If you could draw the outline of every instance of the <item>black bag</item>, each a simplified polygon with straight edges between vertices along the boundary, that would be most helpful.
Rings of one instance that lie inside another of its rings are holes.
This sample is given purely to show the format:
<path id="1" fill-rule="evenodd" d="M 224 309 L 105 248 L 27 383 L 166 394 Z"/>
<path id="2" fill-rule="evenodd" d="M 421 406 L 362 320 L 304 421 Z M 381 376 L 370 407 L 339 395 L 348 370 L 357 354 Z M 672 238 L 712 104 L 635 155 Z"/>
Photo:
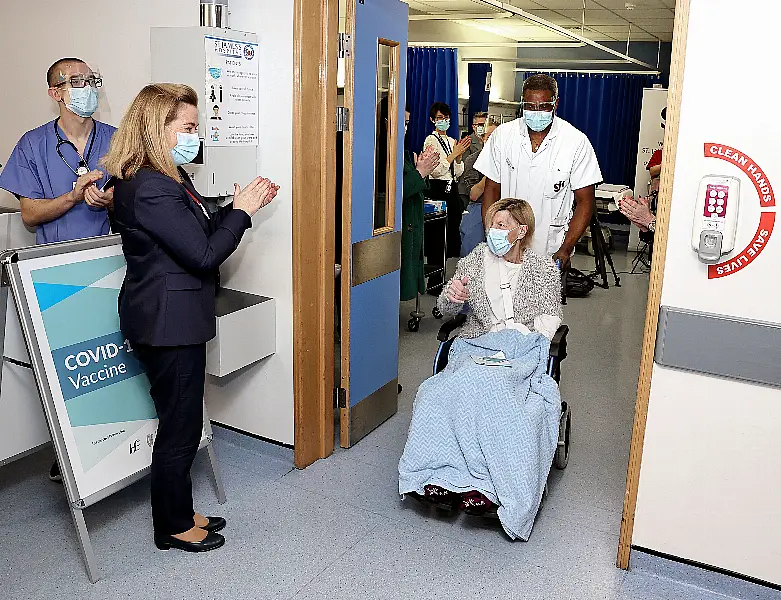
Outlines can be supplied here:
<path id="1" fill-rule="evenodd" d="M 567 272 L 565 284 L 565 289 L 566 297 L 577 298 L 587 297 L 593 289 L 595 285 L 593 280 L 578 269 L 570 268 Z"/>

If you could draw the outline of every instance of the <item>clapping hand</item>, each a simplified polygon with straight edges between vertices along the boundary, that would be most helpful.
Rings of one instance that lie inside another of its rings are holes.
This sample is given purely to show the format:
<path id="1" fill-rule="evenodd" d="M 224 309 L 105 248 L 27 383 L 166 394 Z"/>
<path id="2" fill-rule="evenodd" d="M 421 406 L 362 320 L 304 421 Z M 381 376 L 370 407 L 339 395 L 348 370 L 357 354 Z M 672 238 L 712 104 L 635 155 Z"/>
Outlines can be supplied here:
<path id="1" fill-rule="evenodd" d="M 648 198 L 640 197 L 636 199 L 632 197 L 625 197 L 620 200 L 619 208 L 621 213 L 625 215 L 629 220 L 645 230 L 647 230 L 648 226 L 655 218 L 650 209 Z"/>
<path id="2" fill-rule="evenodd" d="M 274 199 L 280 187 L 267 178 L 262 177 L 258 177 L 242 189 L 238 184 L 234 184 L 234 208 L 245 211 L 251 218 L 257 211 L 266 206 Z"/>
<path id="3" fill-rule="evenodd" d="M 423 179 L 430 176 L 439 164 L 440 160 L 438 151 L 432 146 L 427 146 L 421 154 L 415 158 L 416 169 Z"/>
<path id="4" fill-rule="evenodd" d="M 471 145 L 471 137 L 468 136 L 460 140 L 456 145 L 454 149 L 453 154 L 457 157 L 455 158 L 460 158 L 466 151 Z"/>
<path id="5" fill-rule="evenodd" d="M 453 279 L 448 287 L 447 293 L 447 297 L 450 302 L 457 304 L 463 304 L 469 300 L 469 293 L 468 289 L 469 281 L 468 277 L 464 277 L 461 279 Z"/>
<path id="6" fill-rule="evenodd" d="M 85 200 L 85 192 L 91 187 L 95 187 L 95 183 L 105 176 L 101 171 L 93 170 L 83 175 L 79 176 L 71 193 L 74 204 Z M 91 197 L 96 197 L 96 194 Z"/>
<path id="7" fill-rule="evenodd" d="M 84 200 L 89 207 L 98 208 L 109 208 L 113 207 L 113 187 L 105 191 L 100 190 L 94 183 L 84 190 Z"/>

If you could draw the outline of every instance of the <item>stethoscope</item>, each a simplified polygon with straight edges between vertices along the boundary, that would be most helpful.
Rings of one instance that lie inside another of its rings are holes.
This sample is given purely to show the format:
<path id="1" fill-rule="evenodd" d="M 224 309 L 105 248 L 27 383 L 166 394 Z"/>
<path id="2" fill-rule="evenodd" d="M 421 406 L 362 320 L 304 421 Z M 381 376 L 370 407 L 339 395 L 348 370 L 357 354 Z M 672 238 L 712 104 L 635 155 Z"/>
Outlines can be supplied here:
<path id="1" fill-rule="evenodd" d="M 95 141 L 96 133 L 96 124 L 93 119 L 93 127 L 89 147 L 86 154 L 86 158 L 82 157 L 75 146 L 71 141 L 63 139 L 60 134 L 58 128 L 59 117 L 54 122 L 54 131 L 57 139 L 56 150 L 59 156 L 69 169 L 78 177 L 85 175 L 89 172 L 88 162 Z M 61 150 L 62 145 L 70 145 L 79 157 L 78 169 L 75 169 L 68 163 Z"/>

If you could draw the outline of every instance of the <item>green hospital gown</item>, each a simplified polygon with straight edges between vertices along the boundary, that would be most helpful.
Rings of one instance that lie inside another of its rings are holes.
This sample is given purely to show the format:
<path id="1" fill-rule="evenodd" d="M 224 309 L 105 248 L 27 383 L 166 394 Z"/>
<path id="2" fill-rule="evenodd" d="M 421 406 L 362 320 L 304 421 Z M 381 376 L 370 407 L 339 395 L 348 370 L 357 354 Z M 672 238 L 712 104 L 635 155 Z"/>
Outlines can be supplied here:
<path id="1" fill-rule="evenodd" d="M 401 301 L 414 299 L 419 292 L 424 294 L 425 288 L 423 253 L 424 215 L 424 191 L 428 186 L 415 167 L 410 152 L 405 152 L 403 179 L 402 234 L 401 287 Z"/>

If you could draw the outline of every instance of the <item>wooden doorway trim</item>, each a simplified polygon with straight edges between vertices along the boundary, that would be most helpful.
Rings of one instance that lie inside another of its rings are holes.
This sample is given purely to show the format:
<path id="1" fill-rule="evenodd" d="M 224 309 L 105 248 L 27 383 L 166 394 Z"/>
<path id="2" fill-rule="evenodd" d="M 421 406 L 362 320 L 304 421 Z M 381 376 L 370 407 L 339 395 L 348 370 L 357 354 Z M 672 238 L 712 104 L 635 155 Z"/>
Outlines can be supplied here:
<path id="1" fill-rule="evenodd" d="M 292 230 L 293 236 L 293 308 L 294 460 L 296 468 L 303 468 L 331 454 L 334 448 L 334 320 L 335 252 L 334 233 L 336 186 L 336 121 L 338 26 L 339 12 L 338 0 L 294 0 L 294 69 Z"/>
<path id="2" fill-rule="evenodd" d="M 340 446 L 345 449 L 350 447 L 350 328 L 350 302 L 352 287 L 352 218 L 352 192 L 353 174 L 352 167 L 353 145 L 352 131 L 348 130 L 343 133 L 343 151 L 342 188 L 341 193 L 342 203 L 341 212 L 342 224 L 341 256 L 342 274 L 340 284 L 341 311 L 340 320 L 340 371 L 341 377 L 340 386 L 345 392 L 339 415 L 340 419 Z M 344 58 L 345 83 L 344 88 L 344 106 L 350 114 L 354 114 L 355 71 L 352 52 Z M 345 33 L 354 40 L 356 23 L 356 0 L 347 0 L 345 8 Z"/>
<path id="3" fill-rule="evenodd" d="M 617 567 L 628 570 L 629 563 L 646 426 L 662 289 L 668 237 L 669 218 L 673 187 L 684 73 L 690 6 L 690 0 L 677 0 L 676 6 L 666 127 L 664 143 L 663 164 L 658 201 L 657 222 L 650 280 L 644 337 L 635 413 L 617 560 Z"/>

